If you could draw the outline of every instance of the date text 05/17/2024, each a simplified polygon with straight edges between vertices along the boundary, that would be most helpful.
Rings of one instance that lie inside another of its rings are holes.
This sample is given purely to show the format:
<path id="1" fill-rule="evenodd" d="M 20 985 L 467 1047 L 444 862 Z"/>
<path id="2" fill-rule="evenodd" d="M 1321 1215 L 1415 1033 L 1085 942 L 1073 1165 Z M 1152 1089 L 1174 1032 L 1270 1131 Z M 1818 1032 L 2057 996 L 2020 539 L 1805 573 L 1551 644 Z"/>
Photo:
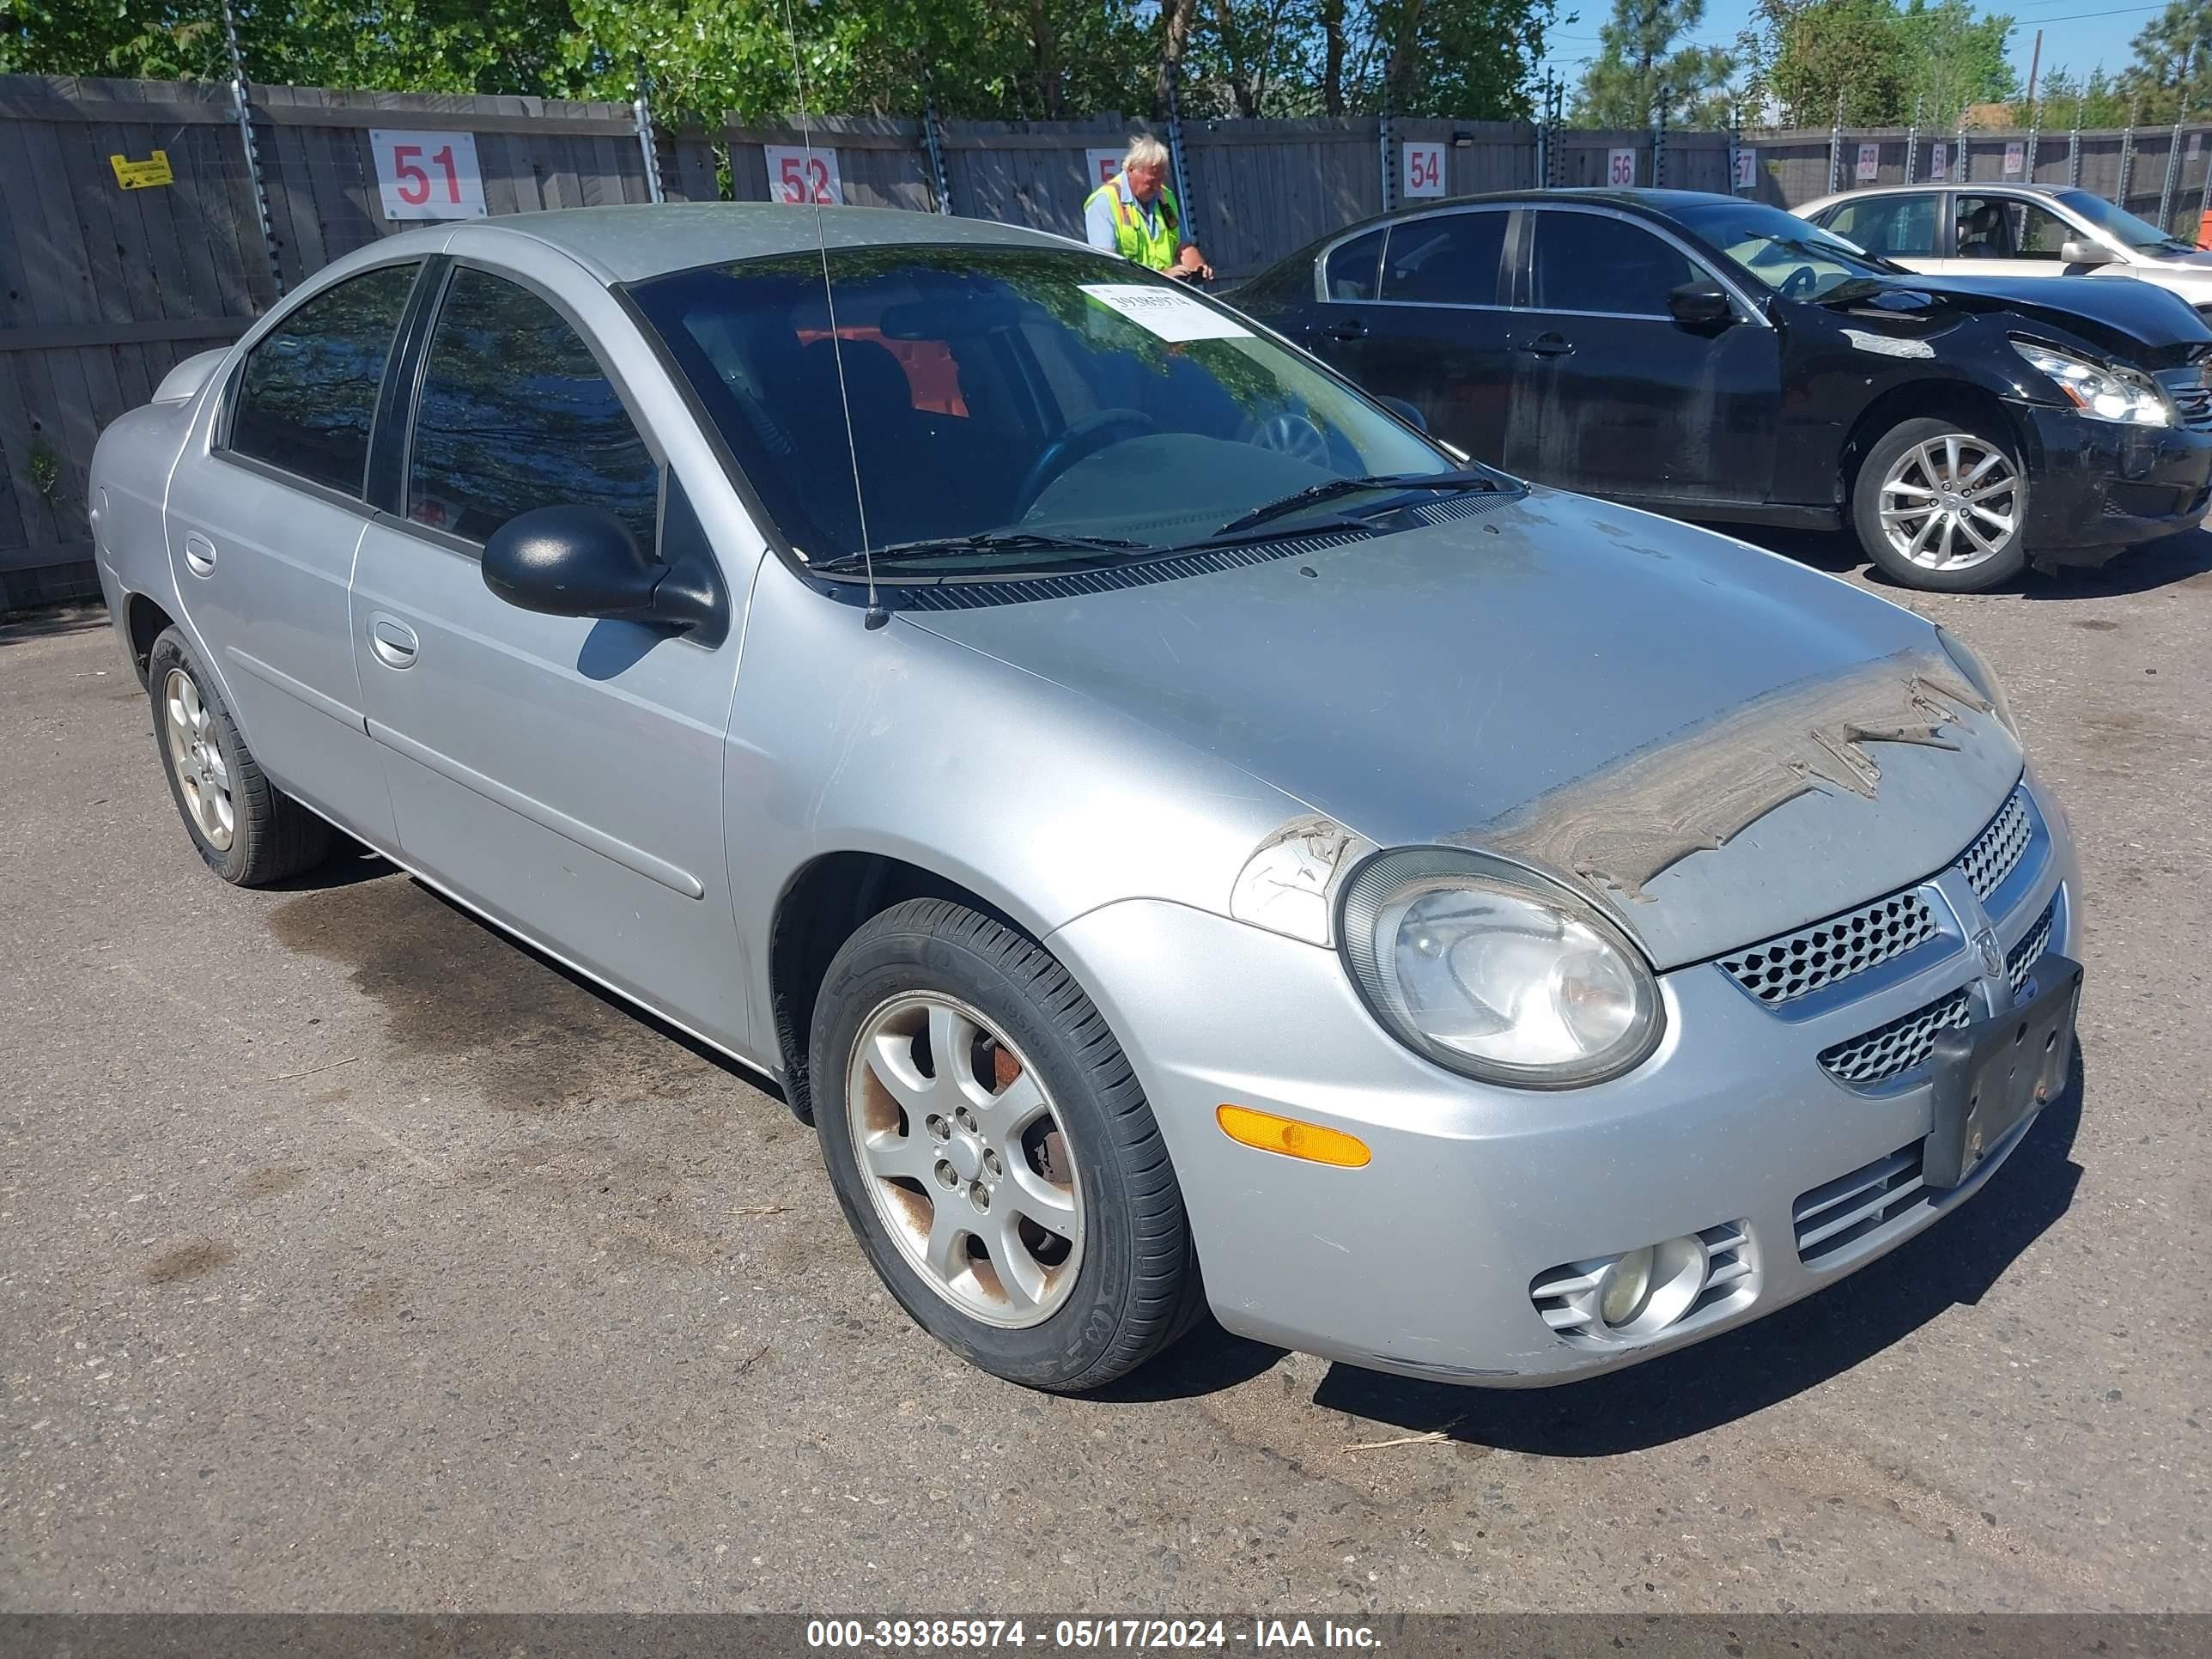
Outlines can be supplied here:
<path id="1" fill-rule="evenodd" d="M 951 1650 L 1036 1646 L 1048 1650 L 1222 1649 L 1235 1646 L 1260 1650 L 1331 1649 L 1377 1650 L 1382 1645 L 1368 1626 L 1324 1620 L 1260 1619 L 1233 1624 L 1223 1619 L 1085 1618 L 1046 1620 L 945 1618 L 883 1620 L 809 1620 L 805 1638 L 810 1650 Z"/>

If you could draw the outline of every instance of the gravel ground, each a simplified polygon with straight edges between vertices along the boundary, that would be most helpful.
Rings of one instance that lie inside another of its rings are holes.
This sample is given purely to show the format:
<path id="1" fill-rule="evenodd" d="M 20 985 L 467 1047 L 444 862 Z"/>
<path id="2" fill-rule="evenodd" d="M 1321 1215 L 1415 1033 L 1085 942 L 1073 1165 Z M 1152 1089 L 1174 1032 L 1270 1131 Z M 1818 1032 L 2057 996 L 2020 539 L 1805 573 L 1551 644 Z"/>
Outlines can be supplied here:
<path id="1" fill-rule="evenodd" d="M 98 614 L 0 628 L 0 1605 L 17 1610 L 162 1609 L 1457 1610 L 2212 1609 L 2206 1482 L 2212 1275 L 2212 532 L 2144 550 L 2106 573 L 2033 580 L 1989 597 L 1911 599 L 1988 653 L 2081 838 L 2088 890 L 2083 1088 L 2049 1111 L 2011 1164 L 1963 1212 L 1837 1289 L 1729 1337 L 1614 1377 L 1533 1395 L 1464 1392 L 1385 1378 L 1233 1340 L 1209 1328 L 1108 1399 L 1043 1398 L 968 1370 L 910 1328 L 848 1241 L 807 1132 L 739 1073 L 570 979 L 376 860 L 354 860 L 287 892 L 236 892 L 204 872 L 176 822 L 150 747 L 148 706 Z M 1862 582 L 1831 543 L 1789 550 Z"/>

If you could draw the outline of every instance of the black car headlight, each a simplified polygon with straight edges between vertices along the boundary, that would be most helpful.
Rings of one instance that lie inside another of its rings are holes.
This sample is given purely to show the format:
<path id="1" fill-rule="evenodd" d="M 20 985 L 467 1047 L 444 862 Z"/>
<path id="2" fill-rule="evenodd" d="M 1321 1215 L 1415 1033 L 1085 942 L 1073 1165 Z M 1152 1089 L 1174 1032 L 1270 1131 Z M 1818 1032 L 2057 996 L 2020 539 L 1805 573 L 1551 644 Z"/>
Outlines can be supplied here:
<path id="1" fill-rule="evenodd" d="M 2125 367 L 2106 364 L 2033 341 L 2014 339 L 2013 347 L 2029 363 L 2049 377 L 2078 412 L 2092 419 L 2153 427 L 2176 425 L 2179 413 L 2160 387 L 2145 374 Z"/>
<path id="2" fill-rule="evenodd" d="M 1662 1036 L 1663 1016 L 1656 981 L 1641 954 L 1617 927 L 1576 895 L 1517 866 L 1470 851 L 1425 847 L 1381 853 L 1365 860 L 1345 884 L 1340 903 L 1339 944 L 1352 977 L 1372 1012 L 1399 1040 L 1439 1064 L 1480 1080 L 1532 1088 L 1562 1088 L 1594 1083 L 1626 1072 L 1649 1055 Z"/>

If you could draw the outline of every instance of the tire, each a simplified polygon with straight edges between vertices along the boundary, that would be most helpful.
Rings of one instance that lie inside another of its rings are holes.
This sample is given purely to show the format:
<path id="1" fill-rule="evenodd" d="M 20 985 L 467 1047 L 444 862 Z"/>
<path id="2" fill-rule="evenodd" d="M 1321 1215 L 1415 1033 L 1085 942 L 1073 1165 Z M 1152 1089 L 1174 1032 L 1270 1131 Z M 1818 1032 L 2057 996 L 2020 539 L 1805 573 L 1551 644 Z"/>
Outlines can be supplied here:
<path id="1" fill-rule="evenodd" d="M 2030 488 L 2014 439 L 1982 430 L 1994 422 L 1915 417 L 1892 428 L 1867 453 L 1854 480 L 1851 505 L 1854 526 L 1862 547 L 1883 572 L 1903 585 L 1927 591 L 1954 592 L 1981 592 L 2016 576 L 2026 566 L 2025 532 Z M 1981 477 L 1971 500 L 1950 492 L 1950 479 Z M 1929 505 L 1926 516 L 1896 517 L 1894 509 L 1911 514 L 1923 498 Z M 1894 510 L 1887 525 L 1883 515 L 1886 503 Z M 1893 530 L 1908 544 L 1902 547 L 1892 539 Z M 2000 472 L 2007 480 L 1992 484 L 1989 478 Z"/>
<path id="2" fill-rule="evenodd" d="M 818 998 L 811 1032 L 810 1079 L 824 1159 L 847 1218 L 882 1281 L 919 1325 L 981 1370 L 1036 1389 L 1071 1393 L 1102 1387 L 1147 1361 L 1185 1332 L 1202 1309 L 1202 1287 L 1177 1180 L 1146 1099 L 1103 1018 L 1062 966 L 1036 942 L 1005 924 L 948 901 L 916 899 L 898 904 L 861 926 L 833 959 Z M 968 1060 L 945 1076 L 930 1041 L 951 1031 Z"/>
<path id="3" fill-rule="evenodd" d="M 173 800 L 201 860 L 216 873 L 237 886 L 257 886 L 284 879 L 322 863 L 331 848 L 331 826 L 270 785 L 245 744 L 217 686 L 202 670 L 185 636 L 173 625 L 157 636 L 149 657 L 148 687 L 158 751 Z"/>

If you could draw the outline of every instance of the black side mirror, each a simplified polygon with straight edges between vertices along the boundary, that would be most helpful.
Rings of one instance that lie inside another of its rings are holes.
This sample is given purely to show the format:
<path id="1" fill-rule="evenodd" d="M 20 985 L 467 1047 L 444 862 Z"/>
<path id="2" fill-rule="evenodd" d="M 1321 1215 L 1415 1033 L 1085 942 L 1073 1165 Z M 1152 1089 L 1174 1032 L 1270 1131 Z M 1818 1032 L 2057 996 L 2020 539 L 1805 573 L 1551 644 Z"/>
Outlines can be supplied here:
<path id="1" fill-rule="evenodd" d="M 1428 424 L 1423 413 L 1416 404 L 1408 400 L 1393 397 L 1377 397 L 1376 400 L 1392 411 L 1410 426 L 1425 434 L 1429 431 Z"/>
<path id="2" fill-rule="evenodd" d="M 626 526 L 604 509 L 577 506 L 552 506 L 525 511 L 504 525 L 487 541 L 482 560 L 483 580 L 493 594 L 520 609 L 556 616 L 623 619 L 690 629 L 714 620 L 714 596 L 698 583 L 674 579 L 678 574 L 640 548 Z"/>
<path id="3" fill-rule="evenodd" d="M 1668 313 L 1679 322 L 1691 328 L 1715 328 L 1727 325 L 1735 319 L 1734 302 L 1724 289 L 1711 282 L 1690 282 L 1671 289 L 1668 301 Z"/>

